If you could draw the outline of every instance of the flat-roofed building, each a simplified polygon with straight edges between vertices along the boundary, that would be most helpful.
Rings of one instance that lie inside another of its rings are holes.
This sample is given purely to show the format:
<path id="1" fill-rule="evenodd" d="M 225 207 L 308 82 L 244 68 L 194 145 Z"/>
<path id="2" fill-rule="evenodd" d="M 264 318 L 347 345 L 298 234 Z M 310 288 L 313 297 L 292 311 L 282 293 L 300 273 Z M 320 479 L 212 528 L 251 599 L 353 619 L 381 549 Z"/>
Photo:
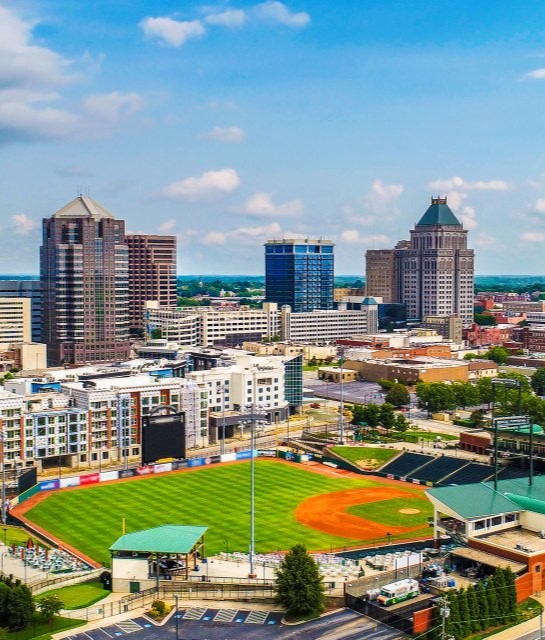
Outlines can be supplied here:
<path id="1" fill-rule="evenodd" d="M 28 342 L 32 342 L 31 325 L 31 302 L 29 298 L 17 298 L 0 298 L 0 345 Z"/>

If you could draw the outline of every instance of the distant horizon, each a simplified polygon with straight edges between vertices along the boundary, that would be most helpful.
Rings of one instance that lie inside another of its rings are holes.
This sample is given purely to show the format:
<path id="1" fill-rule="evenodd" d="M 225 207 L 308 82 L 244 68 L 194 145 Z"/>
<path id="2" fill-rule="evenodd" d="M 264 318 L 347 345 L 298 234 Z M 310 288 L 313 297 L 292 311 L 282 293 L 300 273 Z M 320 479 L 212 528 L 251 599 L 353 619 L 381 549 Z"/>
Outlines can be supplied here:
<path id="1" fill-rule="evenodd" d="M 186 279 L 197 279 L 201 278 L 205 279 L 216 278 L 264 278 L 266 274 L 249 274 L 242 273 L 238 274 L 177 274 L 177 279 L 183 278 Z M 530 278 L 545 279 L 545 274 L 476 274 L 474 279 L 483 278 Z M 40 278 L 39 274 L 34 274 L 18 273 L 16 274 L 0 274 L 0 280 L 19 279 L 28 279 L 37 280 Z M 365 275 L 355 274 L 337 274 L 334 279 L 351 278 L 365 280 Z"/>

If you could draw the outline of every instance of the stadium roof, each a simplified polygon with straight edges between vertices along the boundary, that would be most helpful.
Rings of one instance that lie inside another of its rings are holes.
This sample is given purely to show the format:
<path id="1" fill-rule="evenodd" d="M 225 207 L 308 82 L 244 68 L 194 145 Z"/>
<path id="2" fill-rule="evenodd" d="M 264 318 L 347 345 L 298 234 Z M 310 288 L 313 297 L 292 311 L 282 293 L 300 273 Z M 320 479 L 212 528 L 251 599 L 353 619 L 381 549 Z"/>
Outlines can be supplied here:
<path id="1" fill-rule="evenodd" d="M 159 527 L 144 530 L 123 535 L 110 547 L 110 551 L 125 551 L 181 554 L 190 553 L 202 537 L 209 527 L 199 526 L 164 525 Z"/>
<path id="2" fill-rule="evenodd" d="M 495 491 L 493 482 L 478 483 L 463 485 L 454 485 L 429 489 L 425 492 L 464 518 L 472 518 L 484 516 L 525 511 L 533 511 L 539 513 L 545 513 L 545 475 L 534 476 L 532 485 L 528 485 L 528 478 L 518 478 L 498 481 L 498 489 Z"/>

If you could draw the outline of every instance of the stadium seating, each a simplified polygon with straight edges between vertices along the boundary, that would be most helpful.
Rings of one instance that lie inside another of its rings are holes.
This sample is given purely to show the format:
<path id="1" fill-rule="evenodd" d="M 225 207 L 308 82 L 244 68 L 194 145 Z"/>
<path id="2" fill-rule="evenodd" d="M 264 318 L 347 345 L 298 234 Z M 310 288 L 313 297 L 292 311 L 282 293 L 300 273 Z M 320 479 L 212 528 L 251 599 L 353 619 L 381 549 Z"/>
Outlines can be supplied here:
<path id="1" fill-rule="evenodd" d="M 440 456 L 425 466 L 417 472 L 417 478 L 429 482 L 438 483 L 445 477 L 461 469 L 468 464 L 468 460 L 444 456 Z"/>
<path id="2" fill-rule="evenodd" d="M 524 469 L 517 467 L 504 467 L 506 468 L 501 468 L 498 475 L 499 479 L 512 479 L 524 477 L 528 477 L 528 469 Z"/>
<path id="3" fill-rule="evenodd" d="M 392 474 L 398 476 L 411 476 L 411 472 L 416 470 L 425 464 L 433 460 L 432 456 L 421 454 L 404 452 L 402 455 L 390 462 L 380 469 L 381 473 Z"/>
<path id="4" fill-rule="evenodd" d="M 449 476 L 443 480 L 442 484 L 465 484 L 481 482 L 489 478 L 493 475 L 493 467 L 483 464 L 473 463 L 469 463 L 460 470 Z"/>

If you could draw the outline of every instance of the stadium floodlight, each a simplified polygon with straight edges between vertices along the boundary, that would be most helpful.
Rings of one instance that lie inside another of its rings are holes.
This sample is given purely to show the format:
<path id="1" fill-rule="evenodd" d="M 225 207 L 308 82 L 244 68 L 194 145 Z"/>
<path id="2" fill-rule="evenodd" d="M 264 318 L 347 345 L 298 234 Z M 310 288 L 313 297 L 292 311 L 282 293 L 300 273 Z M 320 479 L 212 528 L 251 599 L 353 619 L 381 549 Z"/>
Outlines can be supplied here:
<path id="1" fill-rule="evenodd" d="M 249 556 L 250 567 L 249 578 L 256 578 L 255 567 L 255 462 L 256 428 L 262 428 L 268 423 L 266 410 L 265 406 L 253 403 L 245 406 L 242 410 L 247 419 L 241 422 L 250 426 L 250 463 L 251 468 L 250 489 L 250 533 Z"/>

